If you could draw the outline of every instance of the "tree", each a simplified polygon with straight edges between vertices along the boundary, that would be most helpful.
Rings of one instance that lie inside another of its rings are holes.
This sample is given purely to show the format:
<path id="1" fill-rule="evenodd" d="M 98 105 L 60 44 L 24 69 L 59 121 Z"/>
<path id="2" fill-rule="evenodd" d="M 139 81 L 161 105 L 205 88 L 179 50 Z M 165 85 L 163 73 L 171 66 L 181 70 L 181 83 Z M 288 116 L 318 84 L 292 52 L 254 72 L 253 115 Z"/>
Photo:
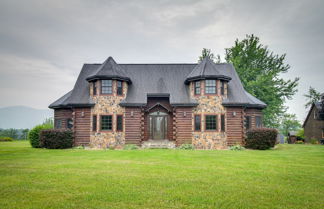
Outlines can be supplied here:
<path id="1" fill-rule="evenodd" d="M 42 125 L 48 125 L 53 128 L 54 126 L 54 120 L 51 116 L 50 118 L 46 118 L 43 123 Z"/>
<path id="2" fill-rule="evenodd" d="M 300 129 L 301 128 L 301 124 L 300 123 L 297 119 L 297 118 L 295 114 L 289 114 L 285 113 L 287 114 L 283 114 L 282 119 L 281 117 L 280 131 L 283 135 L 287 136 L 290 131 L 296 131 Z"/>
<path id="3" fill-rule="evenodd" d="M 285 109 L 284 104 L 287 99 L 291 99 L 293 95 L 297 92 L 297 87 L 299 78 L 295 78 L 294 80 L 285 80 L 279 76 L 287 72 L 290 68 L 289 64 L 285 64 L 285 54 L 281 55 L 275 54 L 268 49 L 268 47 L 261 44 L 259 38 L 253 35 L 247 35 L 246 38 L 240 41 L 236 39 L 234 46 L 226 49 L 225 60 L 233 64 L 241 80 L 246 91 L 261 100 L 267 104 L 267 108 L 263 110 L 264 116 L 263 121 L 266 127 L 270 127 L 277 128 L 280 122 L 280 118 L 283 114 Z"/>
<path id="4" fill-rule="evenodd" d="M 307 94 L 304 94 L 305 98 L 306 96 L 307 103 L 305 105 L 306 110 L 309 107 L 314 103 L 320 100 L 321 96 L 320 92 L 319 92 L 314 88 L 310 86 Z"/>
<path id="5" fill-rule="evenodd" d="M 212 54 L 211 49 L 209 49 L 203 48 L 202 53 L 202 54 L 199 58 L 199 62 L 203 60 L 205 57 L 209 57 L 210 59 L 214 61 L 215 57 L 213 53 Z"/>

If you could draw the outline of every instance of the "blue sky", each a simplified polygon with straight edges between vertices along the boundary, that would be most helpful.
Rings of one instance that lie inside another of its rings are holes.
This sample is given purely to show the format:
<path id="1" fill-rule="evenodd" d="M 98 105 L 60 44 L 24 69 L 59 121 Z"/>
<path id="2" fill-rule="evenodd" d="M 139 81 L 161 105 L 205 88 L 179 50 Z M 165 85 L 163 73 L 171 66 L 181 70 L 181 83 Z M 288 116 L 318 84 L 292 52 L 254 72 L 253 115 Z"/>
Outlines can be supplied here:
<path id="1" fill-rule="evenodd" d="M 299 91 L 292 100 L 286 103 L 289 108 L 289 112 L 297 114 L 299 119 L 303 120 L 306 114 L 304 106 L 305 100 L 303 96 L 311 85 L 320 91 L 324 93 L 324 39 L 324 1 L 261 1 L 257 0 L 247 1 L 217 1 L 213 0 L 197 1 L 193 0 L 183 1 L 166 0 L 162 1 L 60 1 L 31 1 L 0 0 L 0 7 L 0 106 L 23 105 L 41 109 L 45 109 L 52 102 L 73 88 L 75 81 L 83 63 L 101 63 L 109 56 L 113 56 L 118 63 L 196 63 L 202 48 L 210 48 L 216 54 L 224 55 L 224 49 L 232 46 L 236 38 L 241 39 L 247 34 L 254 34 L 260 38 L 263 44 L 268 45 L 269 49 L 278 54 L 287 53 L 286 62 L 291 65 L 290 71 L 281 77 L 288 78 L 300 77 Z"/>

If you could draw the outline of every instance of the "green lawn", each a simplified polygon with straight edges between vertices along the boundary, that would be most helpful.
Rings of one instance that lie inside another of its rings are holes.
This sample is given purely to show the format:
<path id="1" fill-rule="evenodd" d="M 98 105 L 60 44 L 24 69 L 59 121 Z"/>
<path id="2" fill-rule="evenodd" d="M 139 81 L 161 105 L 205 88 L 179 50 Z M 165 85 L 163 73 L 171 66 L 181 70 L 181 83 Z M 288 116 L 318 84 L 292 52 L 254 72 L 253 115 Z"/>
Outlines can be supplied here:
<path id="1" fill-rule="evenodd" d="M 130 151 L 118 150 L 105 150 L 97 151 L 71 149 L 67 150 L 55 150 L 35 149 L 31 148 L 28 142 L 0 142 L 0 208 L 126 208 L 324 208 L 324 146 L 316 145 L 279 145 L 275 150 L 261 151 L 233 151 L 163 150 L 134 150 Z"/>

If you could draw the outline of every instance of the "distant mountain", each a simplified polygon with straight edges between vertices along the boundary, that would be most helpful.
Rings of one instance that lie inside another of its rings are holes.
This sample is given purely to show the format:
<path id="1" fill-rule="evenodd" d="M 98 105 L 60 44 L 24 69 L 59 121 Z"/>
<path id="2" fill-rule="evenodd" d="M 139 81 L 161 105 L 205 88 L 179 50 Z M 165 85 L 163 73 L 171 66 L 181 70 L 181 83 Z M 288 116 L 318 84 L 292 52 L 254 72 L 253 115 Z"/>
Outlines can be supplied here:
<path id="1" fill-rule="evenodd" d="M 4 107 L 0 108 L 0 128 L 6 129 L 7 128 L 14 128 L 18 129 L 23 128 L 31 128 L 36 125 L 42 123 L 46 118 L 53 117 L 53 111 L 49 109 L 36 109 L 24 106 L 12 106 L 8 107 Z"/>

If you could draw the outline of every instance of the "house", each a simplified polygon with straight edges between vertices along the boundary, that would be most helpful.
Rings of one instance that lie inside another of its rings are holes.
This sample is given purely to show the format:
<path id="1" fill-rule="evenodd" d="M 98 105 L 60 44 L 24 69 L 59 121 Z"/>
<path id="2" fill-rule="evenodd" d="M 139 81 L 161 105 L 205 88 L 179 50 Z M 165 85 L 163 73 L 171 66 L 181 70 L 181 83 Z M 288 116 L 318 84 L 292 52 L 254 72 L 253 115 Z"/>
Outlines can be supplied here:
<path id="1" fill-rule="evenodd" d="M 311 139 L 315 139 L 322 143 L 324 143 L 324 94 L 321 95 L 321 100 L 318 102 L 313 103 L 311 107 L 303 124 L 305 139 L 306 142 L 310 142 Z"/>
<path id="2" fill-rule="evenodd" d="M 199 149 L 221 149 L 231 145 L 242 143 L 247 129 L 262 126 L 262 109 L 266 107 L 264 103 L 245 91 L 232 64 L 216 64 L 209 58 L 203 59 L 199 64 L 117 64 L 111 56 L 106 61 L 101 64 L 84 64 L 77 80 L 74 88 L 49 106 L 54 110 L 55 128 L 59 129 L 68 128 L 73 130 L 75 139 L 75 145 L 86 145 L 97 148 L 120 147 L 126 144 L 142 145 L 149 142 L 167 141 L 177 146 L 184 144 L 192 144 Z"/>

